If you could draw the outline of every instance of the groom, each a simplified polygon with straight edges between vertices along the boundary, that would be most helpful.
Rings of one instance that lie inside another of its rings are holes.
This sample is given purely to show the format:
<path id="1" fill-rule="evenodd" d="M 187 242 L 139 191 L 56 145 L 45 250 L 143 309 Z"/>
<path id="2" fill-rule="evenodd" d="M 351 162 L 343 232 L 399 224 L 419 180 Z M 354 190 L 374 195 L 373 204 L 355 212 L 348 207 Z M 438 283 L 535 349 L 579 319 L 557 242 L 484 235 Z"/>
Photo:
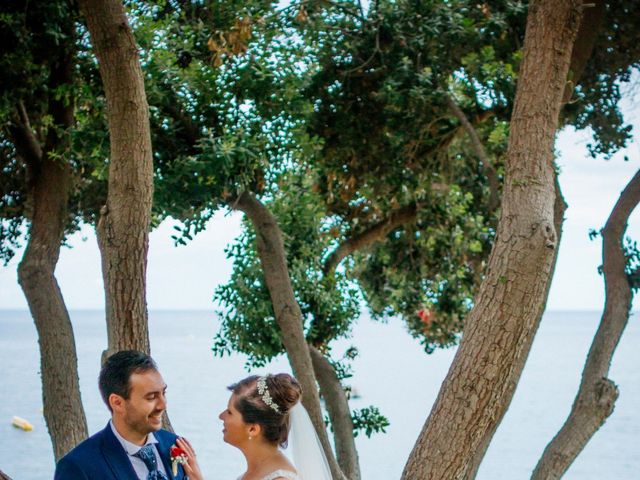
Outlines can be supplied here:
<path id="1" fill-rule="evenodd" d="M 181 466 L 176 477 L 172 475 L 170 460 L 170 448 L 177 438 L 174 434 L 162 429 L 162 415 L 166 408 L 166 385 L 152 358 L 144 353 L 136 351 L 121 351 L 109 357 L 101 369 L 99 380 L 99 386 L 102 397 L 111 413 L 111 420 L 104 429 L 78 445 L 58 462 L 53 480 L 180 480 L 185 478 Z"/>

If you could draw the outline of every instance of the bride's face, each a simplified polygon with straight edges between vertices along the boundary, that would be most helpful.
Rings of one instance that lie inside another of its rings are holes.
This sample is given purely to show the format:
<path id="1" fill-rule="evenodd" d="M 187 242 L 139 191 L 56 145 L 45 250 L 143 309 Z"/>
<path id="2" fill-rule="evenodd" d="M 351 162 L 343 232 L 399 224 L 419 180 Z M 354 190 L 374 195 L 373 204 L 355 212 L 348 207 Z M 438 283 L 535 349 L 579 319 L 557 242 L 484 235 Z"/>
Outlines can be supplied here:
<path id="1" fill-rule="evenodd" d="M 227 408 L 220 413 L 219 417 L 223 422 L 223 440 L 228 443 L 235 446 L 239 446 L 249 439 L 251 429 L 249 424 L 245 423 L 240 412 L 235 407 L 236 395 L 232 394 L 228 402 Z"/>

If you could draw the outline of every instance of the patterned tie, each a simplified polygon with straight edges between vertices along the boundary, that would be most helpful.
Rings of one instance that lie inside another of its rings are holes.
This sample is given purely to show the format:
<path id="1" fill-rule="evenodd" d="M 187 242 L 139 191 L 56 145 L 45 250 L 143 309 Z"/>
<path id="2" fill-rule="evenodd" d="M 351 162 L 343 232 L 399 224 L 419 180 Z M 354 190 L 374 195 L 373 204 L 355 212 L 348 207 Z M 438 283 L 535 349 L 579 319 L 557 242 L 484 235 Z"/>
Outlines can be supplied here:
<path id="1" fill-rule="evenodd" d="M 148 468 L 149 473 L 146 480 L 168 480 L 165 474 L 158 470 L 156 457 L 153 448 L 153 444 L 148 444 L 143 447 L 136 453 L 134 455 L 142 460 Z"/>

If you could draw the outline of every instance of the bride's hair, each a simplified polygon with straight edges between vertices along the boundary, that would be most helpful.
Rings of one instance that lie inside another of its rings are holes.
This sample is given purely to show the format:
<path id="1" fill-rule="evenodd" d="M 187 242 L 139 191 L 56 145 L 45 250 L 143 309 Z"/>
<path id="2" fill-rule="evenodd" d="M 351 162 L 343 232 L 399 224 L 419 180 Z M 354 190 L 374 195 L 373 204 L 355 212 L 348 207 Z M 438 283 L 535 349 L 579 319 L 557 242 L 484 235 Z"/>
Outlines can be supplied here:
<path id="1" fill-rule="evenodd" d="M 301 387 L 295 378 L 285 373 L 261 377 L 252 375 L 228 387 L 236 396 L 235 408 L 240 412 L 245 423 L 259 424 L 262 428 L 264 438 L 270 443 L 277 444 L 284 448 L 287 446 L 289 430 L 289 410 L 298 403 L 302 395 Z M 261 392 L 258 385 L 259 380 L 263 380 L 266 389 Z"/>

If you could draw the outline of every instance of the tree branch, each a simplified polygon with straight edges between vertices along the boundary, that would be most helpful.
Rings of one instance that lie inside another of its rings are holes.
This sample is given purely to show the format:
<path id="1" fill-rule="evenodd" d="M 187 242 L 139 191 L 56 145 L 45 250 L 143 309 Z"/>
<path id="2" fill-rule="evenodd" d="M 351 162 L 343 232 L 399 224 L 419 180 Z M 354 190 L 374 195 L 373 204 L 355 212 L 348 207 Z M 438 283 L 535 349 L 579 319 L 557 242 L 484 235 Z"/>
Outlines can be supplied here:
<path id="1" fill-rule="evenodd" d="M 324 263 L 323 270 L 324 276 L 329 275 L 345 257 L 362 248 L 383 239 L 389 233 L 398 227 L 402 225 L 414 222 L 417 217 L 417 205 L 414 203 L 394 211 L 385 219 L 362 232 L 348 239 L 335 249 L 329 256 Z"/>
<path id="2" fill-rule="evenodd" d="M 188 145 L 190 154 L 195 154 L 196 146 L 202 137 L 202 134 L 197 125 L 189 115 L 185 113 L 181 107 L 176 94 L 172 88 L 164 82 L 160 82 L 160 86 L 163 90 L 164 94 L 169 97 L 169 101 L 161 102 L 158 106 L 164 113 L 175 121 L 181 129 L 175 133 Z"/>
<path id="3" fill-rule="evenodd" d="M 281 338 L 294 373 L 303 389 L 302 402 L 310 415 L 326 454 L 334 480 L 345 480 L 332 451 L 324 424 L 318 392 L 308 345 L 304 335 L 302 314 L 294 293 L 288 269 L 282 232 L 273 214 L 252 193 L 244 191 L 237 198 L 229 201 L 230 206 L 245 213 L 250 220 L 256 232 L 256 245 L 266 283 L 273 306 L 276 320 L 281 334 Z"/>
<path id="4" fill-rule="evenodd" d="M 14 145 L 18 154 L 23 160 L 27 166 L 28 174 L 28 184 L 37 177 L 42 159 L 43 154 L 41 145 L 34 133 L 31 127 L 29 117 L 24 104 L 21 99 L 17 105 L 12 118 L 12 122 L 9 129 Z"/>
<path id="5" fill-rule="evenodd" d="M 346 477 L 350 480 L 359 480 L 361 477 L 358 459 L 358 455 L 355 444 L 352 418 L 347 396 L 334 368 L 327 358 L 317 349 L 310 344 L 309 348 L 313 365 L 314 372 L 324 398 L 327 412 L 329 416 L 334 434 L 334 438 L 337 460 Z"/>
<path id="6" fill-rule="evenodd" d="M 0 469 L 0 480 L 11 480 L 11 478 L 3 472 Z"/>
<path id="7" fill-rule="evenodd" d="M 594 0 L 592 8 L 585 8 L 572 53 L 571 61 L 569 70 L 570 76 L 564 90 L 563 99 L 563 103 L 569 102 L 573 93 L 574 89 L 583 73 L 588 61 L 592 54 L 598 36 L 604 23 L 605 13 L 605 0 Z"/>
<path id="8" fill-rule="evenodd" d="M 546 448 L 532 475 L 532 480 L 553 479 L 560 479 L 591 438 L 611 414 L 618 396 L 618 390 L 614 382 L 607 378 L 612 358 L 619 341 L 628 322 L 633 294 L 625 272 L 626 262 L 623 240 L 629 217 L 640 201 L 640 169 L 623 191 L 611 214 L 603 231 L 603 267 L 606 295 L 604 311 L 601 322 L 590 349 L 583 372 L 581 383 L 570 413 L 563 426 Z"/>
<path id="9" fill-rule="evenodd" d="M 458 119 L 470 138 L 473 147 L 476 154 L 482 163 L 484 168 L 484 172 L 489 182 L 490 191 L 489 206 L 490 211 L 494 211 L 500 204 L 500 184 L 498 175 L 475 129 L 462 110 L 453 99 L 450 95 L 446 95 L 447 104 L 450 109 Z"/>

